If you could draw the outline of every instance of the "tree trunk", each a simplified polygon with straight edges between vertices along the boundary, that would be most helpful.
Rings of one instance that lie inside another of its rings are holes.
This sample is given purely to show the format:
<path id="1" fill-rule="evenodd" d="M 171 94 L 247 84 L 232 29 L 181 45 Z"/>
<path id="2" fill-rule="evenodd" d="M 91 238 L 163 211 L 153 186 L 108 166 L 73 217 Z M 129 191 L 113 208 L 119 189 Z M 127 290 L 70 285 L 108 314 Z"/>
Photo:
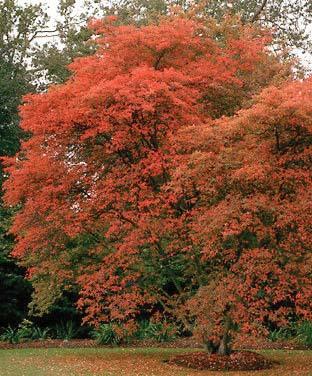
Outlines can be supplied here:
<path id="1" fill-rule="evenodd" d="M 204 343 L 204 347 L 206 351 L 210 354 L 216 354 L 218 350 L 218 345 L 214 344 L 213 341 L 209 340 L 205 340 Z"/>
<path id="2" fill-rule="evenodd" d="M 232 325 L 232 321 L 230 317 L 227 315 L 226 314 L 224 325 L 224 333 L 220 341 L 218 352 L 219 355 L 230 355 L 231 351 L 232 351 L 231 346 L 231 341 L 232 339 L 230 334 L 230 330 Z"/>
<path id="3" fill-rule="evenodd" d="M 231 345 L 230 347 L 231 338 L 227 331 L 223 336 L 220 342 L 217 353 L 220 355 L 230 355 L 231 351 Z"/>

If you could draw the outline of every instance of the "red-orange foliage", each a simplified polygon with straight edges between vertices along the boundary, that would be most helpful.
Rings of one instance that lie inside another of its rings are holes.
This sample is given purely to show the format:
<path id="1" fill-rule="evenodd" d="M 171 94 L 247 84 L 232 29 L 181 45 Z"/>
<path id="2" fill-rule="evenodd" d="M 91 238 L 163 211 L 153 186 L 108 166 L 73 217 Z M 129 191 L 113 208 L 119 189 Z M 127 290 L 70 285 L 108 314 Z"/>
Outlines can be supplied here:
<path id="1" fill-rule="evenodd" d="M 14 254 L 27 267 L 38 291 L 51 284 L 57 288 L 69 287 L 74 282 L 81 286 L 80 307 L 85 310 L 87 320 L 94 323 L 105 320 L 128 320 L 134 317 L 142 307 L 161 301 L 163 307 L 182 315 L 186 301 L 198 288 L 214 283 L 226 289 L 227 301 L 219 294 L 219 307 L 225 304 L 224 312 L 247 327 L 250 322 L 284 322 L 289 312 L 307 314 L 307 298 L 310 293 L 308 262 L 306 249 L 311 238 L 307 228 L 310 218 L 307 188 L 311 177 L 306 166 L 311 163 L 308 144 L 310 135 L 308 106 L 310 81 L 267 90 L 260 96 L 256 105 L 233 118 L 213 120 L 223 115 L 230 115 L 250 101 L 252 96 L 274 79 L 278 81 L 278 71 L 285 69 L 265 52 L 266 38 L 258 31 L 226 20 L 221 41 L 217 25 L 215 32 L 202 22 L 175 17 L 160 24 L 138 28 L 131 26 L 115 26 L 108 21 L 94 22 L 92 26 L 100 33 L 98 52 L 95 56 L 79 59 L 72 64 L 73 76 L 66 84 L 50 88 L 47 94 L 27 96 L 21 110 L 23 128 L 33 134 L 32 139 L 23 143 L 18 159 L 8 161 L 10 177 L 6 184 L 6 201 L 12 205 L 22 204 L 12 229 L 18 238 Z M 174 290 L 163 288 L 157 278 L 159 260 L 168 262 L 181 254 L 183 264 L 183 284 L 170 274 Z M 151 265 L 157 269 L 152 279 L 148 279 Z M 301 99 L 294 100 L 294 94 L 298 95 L 298 87 L 302 88 Z M 44 306 L 47 295 L 46 289 L 39 303 Z M 222 327 L 222 319 L 213 321 L 215 327 Z M 143 258 L 149 257 L 149 269 Z"/>
<path id="2" fill-rule="evenodd" d="M 312 79 L 301 82 L 290 82 L 278 88 L 273 86 L 266 89 L 255 99 L 256 103 L 249 109 L 241 111 L 235 116 L 196 128 L 197 138 L 190 144 L 187 136 L 195 133 L 194 127 L 183 129 L 180 139 L 191 156 L 171 183 L 173 191 L 196 189 L 197 203 L 189 214 L 191 219 L 188 225 L 192 246 L 201 249 L 201 257 L 210 263 L 213 273 L 208 284 L 200 288 L 196 296 L 188 302 L 188 307 L 198 318 L 199 329 L 208 345 L 219 344 L 221 338 L 237 324 L 241 329 L 258 331 L 265 326 L 270 327 L 287 325 L 294 318 L 312 319 L 312 281 L 311 277 L 312 255 L 312 112 L 311 108 L 312 92 Z"/>

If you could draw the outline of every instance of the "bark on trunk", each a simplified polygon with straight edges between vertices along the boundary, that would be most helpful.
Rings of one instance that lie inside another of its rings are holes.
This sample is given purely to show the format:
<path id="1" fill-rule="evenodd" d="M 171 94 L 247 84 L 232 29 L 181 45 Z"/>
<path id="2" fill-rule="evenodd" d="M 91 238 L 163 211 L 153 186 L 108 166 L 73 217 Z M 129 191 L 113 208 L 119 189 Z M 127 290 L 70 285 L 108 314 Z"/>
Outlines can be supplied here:
<path id="1" fill-rule="evenodd" d="M 231 351 L 231 349 L 230 345 L 231 339 L 228 333 L 225 333 L 220 342 L 220 344 L 218 350 L 218 354 L 221 355 L 230 355 Z"/>
<path id="2" fill-rule="evenodd" d="M 213 341 L 209 340 L 205 340 L 204 343 L 204 347 L 206 351 L 210 354 L 216 354 L 218 350 L 218 345 L 214 344 Z"/>

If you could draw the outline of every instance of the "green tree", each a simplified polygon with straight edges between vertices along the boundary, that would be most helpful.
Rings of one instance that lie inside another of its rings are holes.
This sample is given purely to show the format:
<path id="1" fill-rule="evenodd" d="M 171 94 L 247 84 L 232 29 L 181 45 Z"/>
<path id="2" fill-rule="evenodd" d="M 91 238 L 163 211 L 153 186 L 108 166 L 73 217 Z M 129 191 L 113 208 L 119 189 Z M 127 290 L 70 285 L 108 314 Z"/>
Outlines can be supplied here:
<path id="1" fill-rule="evenodd" d="M 2 0 L 0 4 L 0 158 L 6 156 L 12 156 L 18 151 L 21 138 L 25 136 L 19 128 L 18 109 L 23 95 L 32 90 L 31 77 L 27 69 L 27 65 L 31 49 L 31 44 L 40 28 L 45 24 L 47 17 L 39 6 L 18 6 L 14 0 Z M 4 207 L 2 199 L 2 183 L 6 177 L 3 171 L 3 166 L 0 159 L 0 326 L 18 323 L 26 313 L 28 304 L 30 299 L 31 287 L 30 283 L 24 279 L 24 270 L 18 267 L 10 255 L 14 242 L 13 236 L 8 233 L 14 209 Z"/>
<path id="2" fill-rule="evenodd" d="M 2 193 L 0 190 L 0 327 L 18 322 L 22 317 L 25 314 L 30 295 L 30 284 L 24 280 L 23 271 L 18 267 L 10 256 L 10 254 L 14 241 L 13 236 L 8 234 L 13 210 L 9 208 L 4 208 L 2 200 Z M 21 95 L 28 90 L 28 84 L 22 79 L 22 71 L 19 67 L 1 59 L 0 68 L 0 156 L 14 155 L 18 151 L 21 132 L 18 126 L 17 107 L 20 101 Z M 0 164 L 0 188 L 5 177 L 1 162 Z"/>
<path id="3" fill-rule="evenodd" d="M 48 83 L 60 83 L 67 79 L 71 73 L 67 67 L 75 57 L 92 53 L 92 45 L 84 42 L 90 38 L 91 32 L 85 27 L 88 16 L 80 13 L 77 17 L 72 17 L 72 12 L 75 1 L 60 1 L 59 8 L 59 18 L 54 29 L 50 27 L 49 18 L 42 5 L 21 5 L 15 0 L 0 0 L 0 157 L 13 156 L 19 149 L 21 139 L 29 136 L 22 132 L 19 126 L 18 106 L 22 103 L 22 98 L 26 93 L 44 90 Z M 0 158 L 0 327 L 17 323 L 26 315 L 31 293 L 31 284 L 24 277 L 25 271 L 17 265 L 15 260 L 10 255 L 14 242 L 14 237 L 9 234 L 12 215 L 15 209 L 3 206 L 2 198 L 3 194 L 2 185 L 6 177 L 3 171 L 3 165 Z M 50 35 L 54 37 L 54 42 L 41 43 L 42 38 L 50 40 Z M 72 305 L 65 302 L 58 302 L 66 307 Z"/>
<path id="4" fill-rule="evenodd" d="M 40 36 L 46 40 L 43 45 L 37 44 L 33 53 L 33 70 L 34 74 L 40 80 L 44 89 L 48 83 L 61 83 L 65 81 L 70 77 L 71 73 L 68 67 L 75 58 L 90 55 L 95 51 L 94 44 L 89 41 L 92 34 L 90 30 L 87 26 L 89 18 L 94 14 L 94 8 L 90 8 L 90 12 L 85 12 L 85 8 L 81 9 L 76 9 L 76 0 L 60 0 L 58 6 L 58 13 L 55 21 L 55 25 L 51 28 L 43 31 Z"/>

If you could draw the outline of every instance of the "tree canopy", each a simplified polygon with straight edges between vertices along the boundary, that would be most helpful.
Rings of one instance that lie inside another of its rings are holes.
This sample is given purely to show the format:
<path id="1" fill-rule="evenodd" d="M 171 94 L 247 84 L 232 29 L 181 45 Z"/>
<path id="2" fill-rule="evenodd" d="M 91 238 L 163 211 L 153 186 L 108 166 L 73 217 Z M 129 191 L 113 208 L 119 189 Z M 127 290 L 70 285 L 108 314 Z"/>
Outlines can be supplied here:
<path id="1" fill-rule="evenodd" d="M 10 177 L 5 184 L 7 204 L 21 206 L 12 228 L 17 240 L 14 254 L 27 269 L 36 291 L 35 306 L 40 310 L 46 309 L 63 290 L 78 285 L 80 290 L 78 305 L 85 313 L 85 320 L 94 324 L 109 320 L 128 323 L 144 310 L 175 316 L 185 327 L 198 330 L 209 351 L 228 352 L 231 334 L 235 327 L 245 331 L 259 331 L 288 321 L 294 316 L 308 318 L 311 312 L 311 206 L 311 131 L 310 122 L 311 80 L 293 81 L 290 66 L 278 61 L 266 48 L 271 38 L 259 28 L 246 25 L 237 18 L 227 18 L 221 23 L 195 17 L 173 16 L 158 23 L 145 26 L 117 25 L 113 17 L 91 23 L 92 32 L 97 34 L 97 51 L 94 55 L 77 59 L 70 66 L 72 78 L 62 85 L 51 87 L 47 93 L 26 96 L 21 111 L 23 130 L 33 135 L 24 141 L 16 159 L 5 159 Z"/>

